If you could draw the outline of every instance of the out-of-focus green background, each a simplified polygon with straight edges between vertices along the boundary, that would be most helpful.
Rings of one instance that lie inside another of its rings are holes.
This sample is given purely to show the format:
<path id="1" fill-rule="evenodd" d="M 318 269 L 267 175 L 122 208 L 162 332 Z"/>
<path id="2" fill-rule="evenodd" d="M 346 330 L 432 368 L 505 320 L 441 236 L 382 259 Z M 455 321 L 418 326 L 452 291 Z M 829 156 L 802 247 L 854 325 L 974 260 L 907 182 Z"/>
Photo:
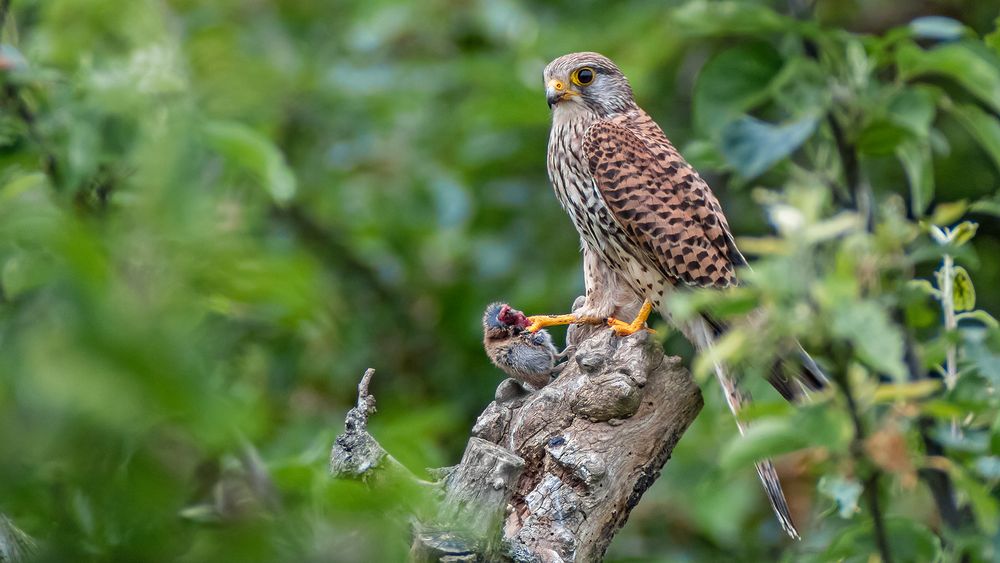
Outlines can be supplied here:
<path id="1" fill-rule="evenodd" d="M 744 181 L 710 151 L 716 116 L 693 105 L 700 69 L 722 49 L 760 50 L 761 41 L 715 33 L 690 34 L 676 14 L 681 2 L 538 2 L 502 0 L 395 2 L 381 0 L 14 0 L 3 30 L 4 90 L 0 131 L 0 510 L 40 542 L 46 560 L 393 561 L 406 554 L 408 532 L 396 499 L 326 477 L 327 457 L 366 366 L 378 369 L 372 388 L 379 401 L 371 433 L 414 471 L 457 463 L 472 423 L 501 378 L 482 352 L 480 315 L 488 302 L 503 299 L 530 313 L 564 312 L 583 289 L 578 237 L 551 193 L 544 168 L 549 114 L 542 92 L 541 71 L 547 61 L 568 51 L 595 50 L 612 57 L 630 77 L 639 102 L 706 174 L 739 237 L 772 232 L 752 187 L 778 185 L 770 176 Z M 709 381 L 705 409 L 609 550 L 609 560 L 762 560 L 776 558 L 789 545 L 770 514 L 751 465 L 735 471 L 718 470 L 720 450 L 736 429 Z M 763 3 L 826 28 L 878 35 L 928 14 L 953 18 L 980 36 L 993 30 L 999 6 L 982 0 L 820 1 Z M 936 203 L 989 197 L 1000 184 L 992 160 L 952 118 L 942 117 L 948 148 L 935 152 Z M 971 265 L 981 309 L 1000 312 L 1000 227 L 984 216 Z M 807 458 L 814 452 L 782 461 L 789 496 L 805 529 L 836 511 L 818 492 Z M 272 476 L 280 502 L 239 491 L 250 443 Z M 877 193 L 909 194 L 903 171 L 892 168 Z M 892 156 L 867 161 L 876 174 L 891 168 Z M 776 32 L 767 42 L 778 50 L 795 40 Z M 670 336 L 668 349 L 690 357 L 686 343 Z M 926 491 L 917 490 L 914 510 L 927 512 Z"/>

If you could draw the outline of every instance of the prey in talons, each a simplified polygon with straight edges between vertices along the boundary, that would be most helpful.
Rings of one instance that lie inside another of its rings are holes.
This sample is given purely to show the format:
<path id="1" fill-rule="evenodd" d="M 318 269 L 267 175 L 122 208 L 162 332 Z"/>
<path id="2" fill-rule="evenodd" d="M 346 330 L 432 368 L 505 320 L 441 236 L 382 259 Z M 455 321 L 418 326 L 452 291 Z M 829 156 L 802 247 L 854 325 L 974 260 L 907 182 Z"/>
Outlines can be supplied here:
<path id="1" fill-rule="evenodd" d="M 484 346 L 488 356 L 494 364 L 510 377 L 520 382 L 530 390 L 538 390 L 552 381 L 566 364 L 560 362 L 573 352 L 571 347 L 560 353 L 553 342 L 551 335 L 545 330 L 528 331 L 530 322 L 524 314 L 504 303 L 493 303 L 487 307 L 483 317 Z"/>

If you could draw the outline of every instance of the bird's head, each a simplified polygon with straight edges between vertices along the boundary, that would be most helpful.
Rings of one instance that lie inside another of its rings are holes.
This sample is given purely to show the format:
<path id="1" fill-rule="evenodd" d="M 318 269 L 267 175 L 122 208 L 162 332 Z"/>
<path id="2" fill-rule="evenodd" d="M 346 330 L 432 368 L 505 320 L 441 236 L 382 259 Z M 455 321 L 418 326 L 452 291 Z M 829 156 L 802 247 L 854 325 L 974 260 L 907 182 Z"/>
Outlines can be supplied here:
<path id="1" fill-rule="evenodd" d="M 488 335 L 499 336 L 510 336 L 521 332 L 529 326 L 530 322 L 522 312 L 515 309 L 504 303 L 493 303 L 488 306 L 484 315 L 483 322 L 484 329 Z"/>
<path id="2" fill-rule="evenodd" d="M 543 73 L 543 77 L 548 105 L 555 111 L 566 109 L 586 110 L 603 117 L 627 111 L 634 108 L 635 104 L 632 91 L 627 79 L 618 67 L 607 57 L 595 52 L 581 52 L 564 55 L 554 60 L 547 65 Z"/>

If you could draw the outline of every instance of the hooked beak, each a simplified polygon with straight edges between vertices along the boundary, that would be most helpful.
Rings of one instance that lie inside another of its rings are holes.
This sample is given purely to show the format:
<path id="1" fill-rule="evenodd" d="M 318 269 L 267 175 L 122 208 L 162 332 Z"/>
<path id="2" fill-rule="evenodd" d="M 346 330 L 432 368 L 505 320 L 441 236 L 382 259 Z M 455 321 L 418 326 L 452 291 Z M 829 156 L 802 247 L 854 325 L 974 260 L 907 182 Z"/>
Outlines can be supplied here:
<path id="1" fill-rule="evenodd" d="M 568 89 L 566 83 L 558 79 L 550 79 L 546 85 L 546 97 L 548 106 L 551 109 L 558 103 L 578 95 L 577 93 Z"/>

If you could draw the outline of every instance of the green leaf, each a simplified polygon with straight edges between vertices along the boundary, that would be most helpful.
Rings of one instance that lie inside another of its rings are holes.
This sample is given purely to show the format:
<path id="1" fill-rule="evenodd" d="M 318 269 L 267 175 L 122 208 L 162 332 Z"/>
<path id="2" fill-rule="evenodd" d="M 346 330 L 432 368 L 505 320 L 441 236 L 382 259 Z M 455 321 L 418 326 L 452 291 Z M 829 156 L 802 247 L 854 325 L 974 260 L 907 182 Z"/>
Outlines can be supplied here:
<path id="1" fill-rule="evenodd" d="M 950 243 L 955 246 L 961 246 L 973 238 L 978 229 L 978 224 L 971 221 L 964 221 L 952 229 L 950 235 Z"/>
<path id="2" fill-rule="evenodd" d="M 941 95 L 939 89 L 918 85 L 912 87 L 904 88 L 889 101 L 887 109 L 887 117 L 893 122 L 903 127 L 912 133 L 922 138 L 929 135 L 931 125 L 935 117 L 937 109 L 937 101 Z"/>
<path id="3" fill-rule="evenodd" d="M 785 110 L 788 115 L 806 115 L 813 112 L 824 113 L 832 103 L 832 94 L 828 85 L 829 71 L 822 65 L 814 60 L 802 57 L 786 58 L 782 70 L 774 79 L 770 85 L 770 93 L 775 105 Z"/>
<path id="4" fill-rule="evenodd" d="M 932 285 L 930 281 L 923 279 L 915 279 L 907 281 L 907 287 L 920 291 L 936 298 L 940 297 L 940 292 Z"/>
<path id="5" fill-rule="evenodd" d="M 967 410 L 946 400 L 931 400 L 920 404 L 920 408 L 922 412 L 928 415 L 942 420 L 946 420 L 950 422 L 957 417 L 961 417 L 968 414 Z"/>
<path id="6" fill-rule="evenodd" d="M 968 33 L 968 28 L 960 22 L 951 18 L 940 16 L 927 16 L 913 19 L 909 25 L 912 35 L 918 38 L 945 41 L 956 40 L 961 38 Z"/>
<path id="7" fill-rule="evenodd" d="M 984 432 L 964 432 L 956 435 L 951 429 L 949 425 L 938 425 L 932 432 L 933 436 L 946 447 L 958 451 L 972 453 L 984 453 L 988 450 L 989 442 L 989 436 Z M 960 402 L 959 406 L 968 407 L 967 403 L 963 405 Z"/>
<path id="8" fill-rule="evenodd" d="M 47 177 L 43 174 L 39 172 L 33 172 L 22 174 L 14 174 L 12 179 L 0 188 L 0 203 L 6 204 L 29 191 L 43 188 L 47 183 Z"/>
<path id="9" fill-rule="evenodd" d="M 985 311 L 978 310 L 960 313 L 956 317 L 956 321 L 969 320 L 976 320 L 991 328 L 996 328 L 1000 327 L 1000 323 L 991 315 Z"/>
<path id="10" fill-rule="evenodd" d="M 848 438 L 849 433 L 846 427 L 846 421 L 837 413 L 821 405 L 817 405 L 810 408 L 803 408 L 794 412 L 792 416 L 762 418 L 752 421 L 744 435 L 734 437 L 723 449 L 720 455 L 720 467 L 725 471 L 746 467 L 759 460 L 772 457 L 811 446 L 820 446 L 836 449 Z"/>
<path id="11" fill-rule="evenodd" d="M 804 448 L 810 445 L 809 438 L 801 433 L 788 419 L 765 419 L 757 421 L 751 425 L 745 435 L 740 436 L 729 442 L 720 455 L 720 465 L 725 470 L 731 470 L 736 468 L 745 467 L 761 459 L 767 458 Z"/>
<path id="12" fill-rule="evenodd" d="M 970 506 L 978 524 L 985 532 L 991 535 L 996 534 L 1000 527 L 1000 506 L 990 493 L 989 489 L 953 462 L 949 462 L 948 473 L 952 478 L 957 489 L 962 492 L 966 501 Z"/>
<path id="13" fill-rule="evenodd" d="M 842 212 L 828 219 L 808 225 L 803 231 L 802 235 L 802 239 L 809 243 L 815 243 L 839 237 L 861 228 L 862 222 L 857 213 L 851 212 Z"/>
<path id="14" fill-rule="evenodd" d="M 759 298 L 754 292 L 744 288 L 734 288 L 725 292 L 722 292 L 709 302 L 708 309 L 714 318 L 722 319 L 726 319 L 738 316 L 745 316 L 755 309 L 760 306 Z"/>
<path id="15" fill-rule="evenodd" d="M 234 164 L 247 170 L 265 187 L 273 199 L 280 204 L 289 202 L 297 191 L 296 179 L 278 148 L 273 145 L 269 139 L 244 124 L 233 122 L 210 122 L 204 129 L 210 146 Z"/>
<path id="16" fill-rule="evenodd" d="M 975 290 L 971 278 L 966 270 L 960 266 L 954 267 L 953 291 L 953 302 L 955 311 L 972 311 L 975 307 Z"/>
<path id="17" fill-rule="evenodd" d="M 860 483 L 856 480 L 838 475 L 832 476 L 825 476 L 820 479 L 818 486 L 819 492 L 834 500 L 837 506 L 839 517 L 847 519 L 852 517 L 859 512 L 858 501 L 863 489 Z"/>
<path id="18" fill-rule="evenodd" d="M 684 146 L 681 152 L 689 163 L 697 169 L 720 169 L 725 166 L 725 162 L 715 143 L 705 139 L 694 140 Z"/>
<path id="19" fill-rule="evenodd" d="M 941 543 L 939 538 L 922 524 L 910 519 L 897 517 L 885 519 L 886 533 L 890 550 L 895 561 L 916 562 L 925 562 L 938 561 L 941 556 Z M 872 521 L 864 520 L 848 528 L 835 538 L 821 560 L 828 561 L 840 560 L 863 561 L 867 559 L 866 555 L 878 555 Z"/>
<path id="20" fill-rule="evenodd" d="M 896 154 L 901 163 L 910 186 L 910 196 L 912 213 L 918 217 L 923 215 L 934 196 L 935 189 L 933 172 L 931 151 L 928 143 L 914 140 L 900 144 L 896 149 Z"/>
<path id="21" fill-rule="evenodd" d="M 994 21 L 994 31 L 991 32 L 984 37 L 985 44 L 994 50 L 993 51 L 1000 55 L 1000 16 Z"/>
<path id="22" fill-rule="evenodd" d="M 773 165 L 789 155 L 811 137 L 817 126 L 819 118 L 815 116 L 808 116 L 792 122 L 781 125 L 775 125 L 761 121 L 749 116 L 730 123 L 722 132 L 721 147 L 724 157 L 744 178 L 753 179 L 767 171 Z"/>
<path id="23" fill-rule="evenodd" d="M 1000 385 L 1000 350 L 1000 331 L 992 331 L 994 338 L 989 338 L 990 332 L 985 332 L 981 330 L 962 330 L 965 341 L 965 359 L 982 376 L 991 380 L 994 386 Z"/>
<path id="24" fill-rule="evenodd" d="M 934 210 L 930 217 L 930 222 L 936 225 L 943 225 L 952 224 L 963 216 L 970 209 L 967 200 L 957 200 L 959 201 L 945 202 L 936 205 Z"/>
<path id="25" fill-rule="evenodd" d="M 976 202 L 970 206 L 969 210 L 973 212 L 987 214 L 1000 217 L 1000 198 L 994 196 L 993 198 L 983 199 Z"/>
<path id="26" fill-rule="evenodd" d="M 8 298 L 14 298 L 26 292 L 41 286 L 50 280 L 52 266 L 45 256 L 38 253 L 16 251 L 13 255 L 0 265 L 0 285 Z"/>
<path id="27" fill-rule="evenodd" d="M 696 379 L 700 382 L 707 381 L 715 371 L 715 365 L 720 364 L 733 364 L 732 359 L 746 353 L 748 342 L 745 331 L 732 330 L 716 340 L 713 345 L 697 355 L 692 368 Z"/>
<path id="28" fill-rule="evenodd" d="M 929 379 L 903 383 L 878 385 L 873 394 L 872 400 L 876 403 L 894 402 L 900 400 L 912 400 L 924 398 L 937 392 L 941 387 L 941 382 L 938 380 Z"/>
<path id="29" fill-rule="evenodd" d="M 769 97 L 768 86 L 782 67 L 781 55 L 769 44 L 761 42 L 743 45 L 720 52 L 707 62 L 698 74 L 693 93 L 694 122 L 697 129 L 712 137 L 716 136 L 726 124 Z"/>
<path id="30" fill-rule="evenodd" d="M 177 515 L 181 518 L 193 522 L 201 524 L 217 524 L 222 522 L 223 518 L 214 505 L 210 504 L 198 504 L 181 509 Z"/>
<path id="31" fill-rule="evenodd" d="M 669 19 L 672 32 L 690 36 L 735 35 L 766 35 L 793 28 L 796 22 L 790 18 L 783 16 L 763 5 L 742 2 L 697 0 L 688 3 L 672 11 Z"/>
<path id="32" fill-rule="evenodd" d="M 880 156 L 890 155 L 904 142 L 911 137 L 910 129 L 886 119 L 876 121 L 867 125 L 860 133 L 856 145 L 859 151 L 866 154 Z"/>
<path id="33" fill-rule="evenodd" d="M 834 310 L 831 329 L 835 336 L 852 343 L 858 358 L 871 367 L 890 376 L 900 382 L 906 378 L 906 370 L 902 361 L 903 353 L 903 339 L 897 327 L 891 323 L 885 310 L 876 303 L 869 301 L 852 302 L 848 301 L 838 304 Z"/>
<path id="34" fill-rule="evenodd" d="M 993 161 L 996 167 L 1000 170 L 1000 121 L 995 117 L 978 106 L 967 104 L 963 105 L 958 104 L 947 108 L 949 113 L 954 116 L 957 120 L 980 145 Z"/>
<path id="35" fill-rule="evenodd" d="M 982 53 L 972 48 L 967 43 L 950 43 L 928 50 L 924 50 L 911 43 L 905 43 L 898 48 L 897 61 L 901 77 L 907 80 L 926 75 L 938 75 L 950 78 L 995 110 L 1000 112 L 1000 69 Z"/>
<path id="36" fill-rule="evenodd" d="M 1000 457 L 996 456 L 983 456 L 975 460 L 975 471 L 984 478 L 990 480 L 995 480 L 1000 479 Z"/>

